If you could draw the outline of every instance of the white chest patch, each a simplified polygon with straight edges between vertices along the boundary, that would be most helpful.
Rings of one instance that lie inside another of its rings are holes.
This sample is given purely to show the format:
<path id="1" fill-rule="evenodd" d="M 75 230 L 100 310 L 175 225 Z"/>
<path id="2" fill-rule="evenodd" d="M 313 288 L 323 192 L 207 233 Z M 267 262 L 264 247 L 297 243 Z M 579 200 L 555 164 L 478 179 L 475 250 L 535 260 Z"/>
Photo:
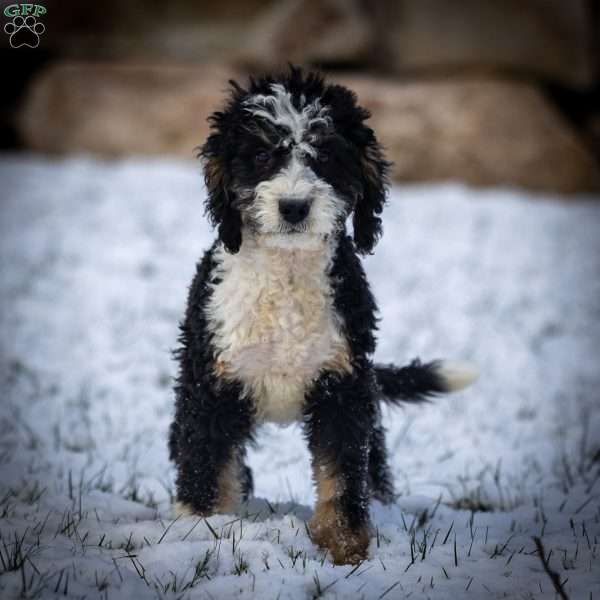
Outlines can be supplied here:
<path id="1" fill-rule="evenodd" d="M 340 330 L 340 323 L 333 307 L 333 299 L 327 275 L 331 259 L 331 249 L 325 241 L 305 248 L 270 247 L 267 243 L 245 238 L 239 253 L 232 255 L 220 249 L 215 252 L 216 273 L 222 281 L 215 285 L 207 308 L 209 324 L 217 351 L 216 375 L 240 380 L 255 401 L 259 420 L 286 423 L 299 418 L 306 389 L 323 369 L 351 372 L 347 342 Z"/>

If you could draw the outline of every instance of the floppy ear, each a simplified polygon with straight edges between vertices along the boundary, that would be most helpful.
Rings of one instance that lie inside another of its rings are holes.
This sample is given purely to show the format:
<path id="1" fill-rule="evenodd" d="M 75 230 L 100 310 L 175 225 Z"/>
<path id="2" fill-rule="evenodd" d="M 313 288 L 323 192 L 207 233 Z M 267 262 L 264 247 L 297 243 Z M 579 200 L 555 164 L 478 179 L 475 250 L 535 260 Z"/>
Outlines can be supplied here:
<path id="1" fill-rule="evenodd" d="M 205 202 L 205 211 L 212 225 L 218 227 L 218 235 L 226 250 L 231 253 L 238 253 L 242 240 L 242 224 L 240 212 L 235 206 L 234 199 L 234 194 L 230 189 L 225 162 L 223 135 L 221 131 L 216 131 L 209 136 L 200 153 L 203 164 L 205 181 L 208 192 L 208 196 Z M 222 125 L 223 113 L 215 113 L 210 119 L 213 127 L 217 129 Z"/>
<path id="2" fill-rule="evenodd" d="M 353 222 L 354 240 L 357 251 L 362 254 L 370 253 L 381 235 L 382 231 L 382 225 L 380 215 L 384 207 L 388 184 L 388 173 L 391 163 L 385 160 L 382 149 L 377 141 L 373 132 L 370 128 L 363 126 L 366 139 L 366 144 L 362 152 L 361 167 L 362 193 L 358 196 L 354 211 Z"/>

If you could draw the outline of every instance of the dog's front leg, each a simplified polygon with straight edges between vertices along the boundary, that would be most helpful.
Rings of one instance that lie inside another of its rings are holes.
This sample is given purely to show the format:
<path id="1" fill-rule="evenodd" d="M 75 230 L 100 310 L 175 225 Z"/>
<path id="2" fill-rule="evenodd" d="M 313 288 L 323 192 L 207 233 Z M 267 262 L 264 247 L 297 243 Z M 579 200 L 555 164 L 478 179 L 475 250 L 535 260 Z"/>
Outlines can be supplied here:
<path id="1" fill-rule="evenodd" d="M 198 387 L 191 390 L 179 389 L 175 420 L 171 428 L 171 458 L 175 461 L 177 469 L 176 485 L 177 489 L 177 502 L 176 509 L 179 514 L 194 514 L 206 516 L 216 513 L 230 513 L 235 511 L 244 493 L 244 483 L 248 478 L 243 462 L 244 444 L 251 438 L 254 418 L 254 412 L 249 401 L 235 394 L 235 386 L 215 392 Z"/>
<path id="2" fill-rule="evenodd" d="M 350 375 L 324 374 L 316 383 L 307 398 L 305 409 L 306 436 L 312 455 L 312 467 L 318 495 L 314 515 L 308 525 L 314 542 L 331 552 L 335 564 L 355 563 L 367 558 L 369 541 L 368 490 L 368 467 L 369 443 L 375 417 L 374 400 L 368 377 L 356 372 Z"/>

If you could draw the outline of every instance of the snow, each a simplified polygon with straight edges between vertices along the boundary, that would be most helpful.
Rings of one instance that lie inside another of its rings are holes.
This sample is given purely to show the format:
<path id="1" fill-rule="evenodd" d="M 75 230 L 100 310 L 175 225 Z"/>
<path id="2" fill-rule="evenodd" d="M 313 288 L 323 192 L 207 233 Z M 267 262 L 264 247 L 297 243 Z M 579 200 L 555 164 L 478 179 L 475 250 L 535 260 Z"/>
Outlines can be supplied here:
<path id="1" fill-rule="evenodd" d="M 384 216 L 385 234 L 374 255 L 364 260 L 381 312 L 378 359 L 403 363 L 414 357 L 472 360 L 482 374 L 472 388 L 428 405 L 384 412 L 399 500 L 387 508 L 373 502 L 370 559 L 358 567 L 332 565 L 311 542 L 304 527 L 314 501 L 307 452 L 299 428 L 266 426 L 250 456 L 258 496 L 238 515 L 173 519 L 170 506 L 174 473 L 167 456 L 166 435 L 172 412 L 173 349 L 194 264 L 213 237 L 203 216 L 201 175 L 197 164 L 154 159 L 105 162 L 83 157 L 65 160 L 4 156 L 0 161 L 1 202 L 0 359 L 0 593 L 3 598 L 294 598 L 531 598 L 554 597 L 552 584 L 535 549 L 533 536 L 539 536 L 569 598 L 600 597 L 600 418 L 598 408 L 600 321 L 600 204 L 595 198 L 535 196 L 518 190 L 473 190 L 457 184 L 394 187 Z"/>

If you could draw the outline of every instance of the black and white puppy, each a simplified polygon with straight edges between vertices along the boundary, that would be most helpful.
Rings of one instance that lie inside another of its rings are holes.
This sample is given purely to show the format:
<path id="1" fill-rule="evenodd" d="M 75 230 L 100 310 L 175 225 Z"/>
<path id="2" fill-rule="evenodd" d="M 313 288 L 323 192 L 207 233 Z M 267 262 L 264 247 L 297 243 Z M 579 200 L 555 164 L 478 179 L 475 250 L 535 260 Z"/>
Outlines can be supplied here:
<path id="1" fill-rule="evenodd" d="M 287 74 L 251 80 L 246 90 L 233 81 L 231 96 L 224 110 L 210 116 L 212 132 L 201 151 L 208 194 L 205 207 L 212 224 L 218 227 L 218 238 L 197 266 L 181 331 L 175 417 L 170 432 L 170 455 L 177 468 L 177 505 L 179 512 L 203 515 L 231 511 L 252 492 L 252 474 L 244 463 L 245 445 L 252 440 L 258 425 L 268 421 L 279 423 L 301 421 L 312 456 L 312 469 L 319 499 L 309 527 L 313 541 L 330 552 L 335 563 L 355 562 L 366 558 L 369 539 L 369 498 L 393 501 L 393 484 L 388 465 L 379 402 L 421 401 L 430 395 L 462 388 L 472 381 L 475 374 L 466 366 L 437 362 L 422 365 L 418 360 L 405 367 L 373 365 L 377 309 L 358 256 L 371 252 L 382 232 L 381 215 L 385 200 L 389 165 L 372 130 L 364 123 L 370 114 L 358 105 L 355 94 L 340 85 L 326 84 L 321 76 L 292 67 Z M 353 239 L 346 233 L 346 220 L 352 216 Z"/>

